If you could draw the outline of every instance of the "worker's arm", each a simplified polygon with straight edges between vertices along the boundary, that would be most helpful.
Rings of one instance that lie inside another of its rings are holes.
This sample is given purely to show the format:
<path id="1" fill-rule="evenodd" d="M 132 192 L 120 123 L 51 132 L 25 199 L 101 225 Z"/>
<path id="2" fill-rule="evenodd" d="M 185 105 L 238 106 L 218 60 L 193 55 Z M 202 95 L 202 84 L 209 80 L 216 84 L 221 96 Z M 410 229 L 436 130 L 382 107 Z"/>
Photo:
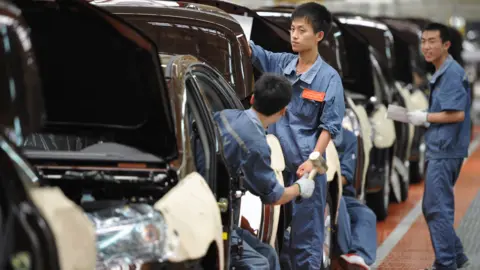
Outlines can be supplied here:
<path id="1" fill-rule="evenodd" d="M 248 157 L 242 167 L 245 177 L 245 188 L 253 194 L 260 197 L 264 204 L 268 204 L 279 205 L 287 203 L 298 197 L 298 196 L 307 197 L 311 196 L 315 185 L 314 182 L 306 178 L 299 179 L 292 186 L 284 187 L 279 183 L 275 173 L 271 167 L 270 153 L 269 149 L 264 149 L 264 152 L 257 148 L 257 151 L 252 151 L 248 153 Z"/>
<path id="2" fill-rule="evenodd" d="M 268 51 L 257 45 L 252 41 L 250 41 L 249 46 L 249 51 L 252 63 L 254 65 L 262 71 L 265 72 L 274 72 L 277 67 L 284 67 L 297 56 L 293 54 L 289 53 L 276 53 Z"/>
<path id="3" fill-rule="evenodd" d="M 461 111 L 445 111 L 433 113 L 428 113 L 427 117 L 427 121 L 430 123 L 453 123 L 462 122 L 465 118 L 465 113 L 462 109 Z"/>

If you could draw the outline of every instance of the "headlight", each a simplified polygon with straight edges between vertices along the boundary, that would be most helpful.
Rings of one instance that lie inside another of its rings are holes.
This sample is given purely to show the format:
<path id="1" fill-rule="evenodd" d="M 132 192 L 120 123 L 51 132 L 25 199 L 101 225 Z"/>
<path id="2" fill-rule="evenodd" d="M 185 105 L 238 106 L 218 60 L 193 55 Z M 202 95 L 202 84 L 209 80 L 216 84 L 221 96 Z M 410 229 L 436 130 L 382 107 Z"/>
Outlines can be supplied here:
<path id="1" fill-rule="evenodd" d="M 342 126 L 346 129 L 353 132 L 356 136 L 359 136 L 361 133 L 360 125 L 356 115 L 355 114 L 351 109 L 347 108 L 345 111 L 345 115 L 342 122 Z"/>
<path id="2" fill-rule="evenodd" d="M 153 209 L 153 207 L 147 204 L 134 204 L 123 206 L 104 209 L 86 214 L 94 224 L 96 229 L 97 245 L 97 264 L 96 269 L 109 269 L 147 262 L 156 262 L 166 260 L 170 253 L 167 249 L 167 245 L 166 230 L 167 226 L 161 213 Z"/>

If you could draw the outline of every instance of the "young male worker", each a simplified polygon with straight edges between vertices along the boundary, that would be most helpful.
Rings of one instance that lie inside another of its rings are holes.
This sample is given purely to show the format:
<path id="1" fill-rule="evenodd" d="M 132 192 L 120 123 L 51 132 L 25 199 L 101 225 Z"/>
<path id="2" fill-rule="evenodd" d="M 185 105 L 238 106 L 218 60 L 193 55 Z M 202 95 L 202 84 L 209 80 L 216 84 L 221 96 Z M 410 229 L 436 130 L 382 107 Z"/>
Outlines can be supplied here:
<path id="1" fill-rule="evenodd" d="M 344 93 L 341 79 L 336 70 L 323 61 L 318 52 L 318 45 L 331 28 L 332 17 L 328 10 L 320 4 L 310 2 L 298 6 L 293 12 L 291 17 L 292 21 L 290 30 L 292 50 L 299 54 L 281 53 L 272 53 L 251 42 L 250 46 L 252 63 L 257 67 L 265 72 L 271 72 L 283 75 L 288 79 L 293 86 L 293 96 L 283 117 L 275 124 L 269 125 L 269 132 L 277 136 L 284 152 L 286 165 L 285 183 L 292 183 L 295 179 L 312 170 L 313 165 L 308 159 L 309 154 L 316 151 L 323 155 L 330 140 L 338 135 L 342 128 L 341 123 L 345 112 Z M 315 180 L 315 190 L 312 197 L 293 204 L 293 214 L 291 226 L 291 235 L 289 243 L 285 243 L 282 256 L 289 260 L 294 269 L 320 269 L 322 264 L 324 235 L 324 211 L 327 190 L 326 175 L 318 175 Z"/>
<path id="2" fill-rule="evenodd" d="M 358 149 L 357 136 L 352 132 L 344 128 L 341 140 L 335 140 L 335 145 L 339 154 L 343 186 L 343 195 L 340 204 L 338 222 L 337 242 L 341 253 L 340 260 L 341 267 L 346 270 L 369 270 L 371 265 L 375 262 L 377 245 L 376 216 L 372 210 L 355 198 L 356 191 L 353 185 L 357 162 L 357 155 Z"/>
<path id="3" fill-rule="evenodd" d="M 223 141 L 224 153 L 232 173 L 243 172 L 245 179 L 244 184 L 247 190 L 260 197 L 264 204 L 284 204 L 300 196 L 307 199 L 312 195 L 315 185 L 313 181 L 305 177 L 298 180 L 292 185 L 285 188 L 279 183 L 271 166 L 271 152 L 266 140 L 265 130 L 270 125 L 276 122 L 284 115 L 292 95 L 292 87 L 287 79 L 279 76 L 265 74 L 255 83 L 252 108 L 248 110 L 224 110 L 215 114 L 214 118 L 218 125 Z M 270 246 L 261 242 L 246 230 L 236 229 L 232 235 L 232 241 L 238 241 L 241 237 L 243 241 L 243 255 L 238 258 L 234 255 L 231 264 L 235 269 L 270 270 L 280 270 L 279 260 L 275 250 Z"/>
<path id="4" fill-rule="evenodd" d="M 428 127 L 425 137 L 427 148 L 426 154 L 427 166 L 425 186 L 423 201 L 423 212 L 428 226 L 435 255 L 435 261 L 432 269 L 456 269 L 466 266 L 468 259 L 464 253 L 461 241 L 456 234 L 453 226 L 454 220 L 454 197 L 453 188 L 458 178 L 463 161 L 467 155 L 470 138 L 470 91 L 465 71 L 449 54 L 450 40 L 448 28 L 442 24 L 433 23 L 426 26 L 422 34 L 421 48 L 426 61 L 432 63 L 436 70 L 429 83 L 430 89 L 430 95 L 428 112 L 418 111 L 408 113 L 410 123 L 417 125 L 424 125 Z"/>

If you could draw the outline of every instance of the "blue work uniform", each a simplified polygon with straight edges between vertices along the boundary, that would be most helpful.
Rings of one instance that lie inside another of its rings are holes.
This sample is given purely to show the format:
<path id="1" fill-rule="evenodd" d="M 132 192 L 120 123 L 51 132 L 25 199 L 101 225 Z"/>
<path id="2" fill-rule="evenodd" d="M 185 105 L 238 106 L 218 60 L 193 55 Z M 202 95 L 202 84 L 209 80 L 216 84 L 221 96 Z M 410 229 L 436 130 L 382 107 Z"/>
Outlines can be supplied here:
<path id="1" fill-rule="evenodd" d="M 322 130 L 327 130 L 333 139 L 339 134 L 342 128 L 341 123 L 345 112 L 344 93 L 341 79 L 337 71 L 319 57 L 309 70 L 300 75 L 296 74 L 297 55 L 288 53 L 273 53 L 265 50 L 251 41 L 252 63 L 263 72 L 274 73 L 284 75 L 292 83 L 293 89 L 292 101 L 288 104 L 285 115 L 276 124 L 269 126 L 268 131 L 278 138 L 284 153 L 286 168 L 284 174 L 284 180 L 287 185 L 291 185 L 297 179 L 296 172 L 299 166 L 308 159 L 309 154 L 313 151 Z M 291 229 L 292 237 L 286 239 L 282 251 L 282 260 L 288 259 L 293 269 L 320 269 L 323 256 L 324 228 L 324 209 L 326 201 L 327 183 L 325 174 L 315 177 L 315 189 L 313 195 L 309 198 L 293 203 Z"/>
<path id="2" fill-rule="evenodd" d="M 468 154 L 468 148 L 470 140 L 470 90 L 467 76 L 463 68 L 449 55 L 445 62 L 434 74 L 429 82 L 430 93 L 428 113 L 433 113 L 445 111 L 465 111 L 465 118 L 463 122 L 443 124 L 431 123 L 425 134 L 426 150 L 426 177 L 422 209 L 429 228 L 432 243 L 435 254 L 435 269 L 456 269 L 468 260 L 464 253 L 462 244 L 454 229 L 454 197 L 453 188 L 458 178 L 463 161 Z"/>
<path id="3" fill-rule="evenodd" d="M 262 125 L 256 114 L 252 109 L 248 110 L 242 110 L 228 109 L 214 114 L 214 118 L 217 123 L 223 142 L 223 146 L 224 154 L 231 172 L 237 174 L 243 171 L 244 177 L 244 185 L 247 190 L 260 198 L 264 204 L 271 204 L 279 200 L 284 192 L 284 187 L 279 183 L 275 174 L 271 166 L 271 151 L 266 139 L 265 130 Z M 250 232 L 237 228 L 232 234 L 232 242 L 238 241 L 240 237 L 244 240 L 243 245 L 243 256 L 239 259 L 234 256 L 231 263 L 236 269 L 271 269 L 280 270 L 279 260 L 275 250 L 270 246 L 262 242 L 258 239 L 250 235 Z"/>
<path id="4" fill-rule="evenodd" d="M 357 162 L 358 147 L 356 134 L 343 128 L 343 133 L 342 140 L 334 140 L 335 145 L 339 154 L 342 175 L 346 178 L 347 184 L 343 186 L 343 195 L 340 202 L 338 221 L 337 239 L 340 255 L 345 254 L 353 253 L 362 257 L 367 265 L 371 265 L 375 262 L 377 246 L 376 216 L 372 210 L 355 198 L 355 190 L 353 184 Z"/>

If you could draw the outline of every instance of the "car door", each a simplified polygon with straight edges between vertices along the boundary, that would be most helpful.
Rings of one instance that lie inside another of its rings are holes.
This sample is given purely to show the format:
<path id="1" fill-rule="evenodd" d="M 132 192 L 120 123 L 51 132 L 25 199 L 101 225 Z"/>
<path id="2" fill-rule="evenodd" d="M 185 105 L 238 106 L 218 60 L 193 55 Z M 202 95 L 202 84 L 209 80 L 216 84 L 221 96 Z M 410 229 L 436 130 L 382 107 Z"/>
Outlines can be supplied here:
<path id="1" fill-rule="evenodd" d="M 263 241 L 274 246 L 280 215 L 280 206 L 263 205 L 260 198 L 243 189 L 241 183 L 239 183 L 236 190 L 237 198 L 234 199 L 235 215 L 234 221 L 241 227 L 250 231 Z M 191 66 L 194 80 L 207 99 L 212 113 L 218 112 L 225 109 L 244 109 L 243 105 L 237 97 L 234 91 L 230 88 L 225 80 L 214 70 L 210 67 L 204 64 L 195 64 Z M 268 142 L 272 150 L 272 155 L 280 156 L 283 163 L 283 154 L 279 145 L 275 147 L 277 140 L 273 135 L 269 138 Z M 276 171 L 278 180 L 283 186 L 282 166 L 276 166 L 272 156 L 272 168 Z M 241 193 L 243 196 L 238 201 Z"/>
<path id="2" fill-rule="evenodd" d="M 196 171 L 202 175 L 209 185 L 217 200 L 221 213 L 224 247 L 224 255 L 225 269 L 229 269 L 230 243 L 230 234 L 232 227 L 233 214 L 232 207 L 232 199 L 234 196 L 234 178 L 231 177 L 225 162 L 218 134 L 207 99 L 197 78 L 198 77 L 215 75 L 222 79 L 222 85 L 218 87 L 231 89 L 230 85 L 217 73 L 212 73 L 198 72 L 199 66 L 203 66 L 209 67 L 205 64 L 201 64 L 194 56 L 177 55 L 172 57 L 166 67 L 165 72 L 171 86 L 171 91 L 178 91 L 174 94 L 182 96 L 182 103 L 185 108 L 177 117 L 184 117 L 185 127 L 188 131 L 188 138 L 183 138 L 190 143 L 184 144 L 183 155 L 193 155 L 193 158 Z M 183 87 L 177 85 L 181 82 L 186 89 L 178 89 Z M 236 93 L 232 89 L 233 95 Z"/>

